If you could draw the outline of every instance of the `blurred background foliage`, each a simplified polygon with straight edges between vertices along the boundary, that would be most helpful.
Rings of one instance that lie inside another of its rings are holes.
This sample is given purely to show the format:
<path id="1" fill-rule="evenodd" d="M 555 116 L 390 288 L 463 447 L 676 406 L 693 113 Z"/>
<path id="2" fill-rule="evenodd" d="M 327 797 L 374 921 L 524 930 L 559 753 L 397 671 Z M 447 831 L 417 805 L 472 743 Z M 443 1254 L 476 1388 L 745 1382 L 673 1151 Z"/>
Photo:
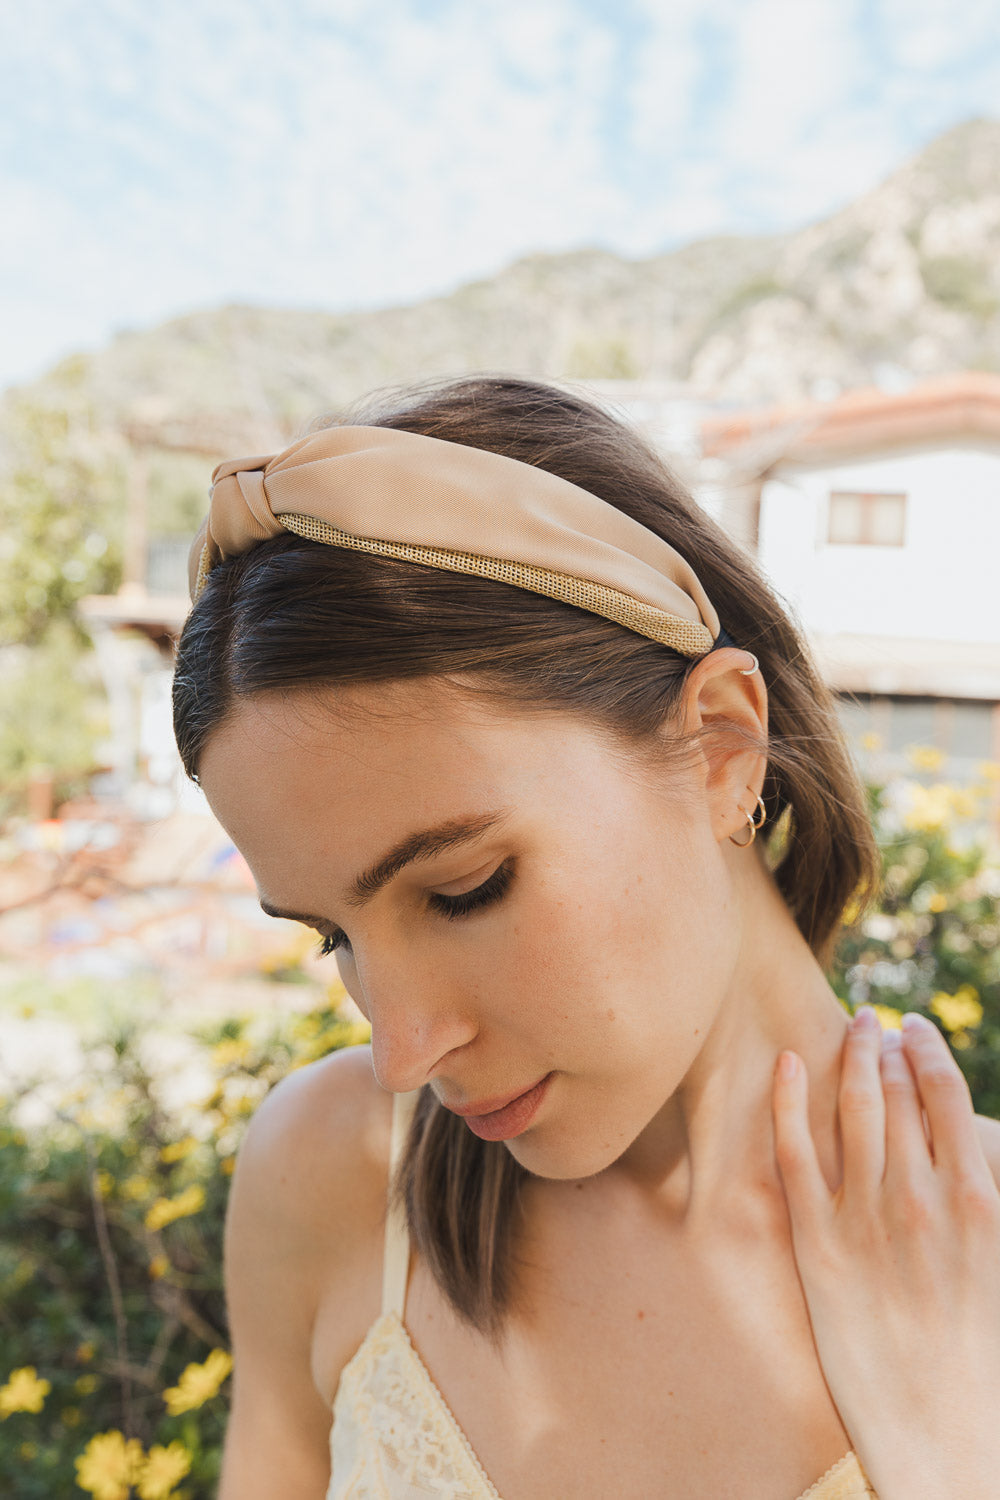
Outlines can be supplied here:
<path id="1" fill-rule="evenodd" d="M 931 1017 L 945 1032 L 969 1084 L 978 1113 L 1000 1118 L 1000 864 L 990 850 L 982 815 L 993 800 L 1000 766 L 985 764 L 982 784 L 958 789 L 942 781 L 912 784 L 902 808 L 894 804 L 892 785 L 878 784 L 869 787 L 871 812 L 879 838 L 883 870 L 882 894 L 876 906 L 845 925 L 831 976 L 836 992 L 852 1006 L 868 1002 L 878 1007 L 884 1025 L 897 1025 L 902 1010 L 916 1009 Z"/>
<path id="2" fill-rule="evenodd" d="M 61 400 L 43 401 L 15 391 L 6 397 L 3 433 L 6 450 L 0 470 L 0 645 L 41 645 L 53 629 L 68 624 L 76 629 L 81 647 L 88 640 L 76 622 L 75 607 L 84 594 L 114 592 L 121 580 L 125 477 L 123 442 L 103 425 L 87 402 L 64 392 Z"/>
<path id="3" fill-rule="evenodd" d="M 267 1090 L 284 1074 L 368 1033 L 330 1008 L 281 1019 L 240 1018 L 198 1029 L 168 1049 L 174 1061 L 165 1069 L 146 1027 L 123 1025 L 107 1036 L 91 1024 L 79 1083 L 59 1092 L 44 1080 L 0 1104 L 0 1495 L 45 1500 L 85 1491 L 100 1500 L 210 1499 L 218 1480 L 230 1360 L 221 1282 L 223 1216 L 235 1153 L 247 1119 Z"/>
<path id="4" fill-rule="evenodd" d="M 0 653 L 0 819 L 22 808 L 27 787 L 41 774 L 51 775 L 56 804 L 84 793 L 99 759 L 99 744 L 108 731 L 107 704 L 93 652 L 82 646 L 70 618 L 53 619 L 41 640 L 32 645 L 10 646 Z"/>

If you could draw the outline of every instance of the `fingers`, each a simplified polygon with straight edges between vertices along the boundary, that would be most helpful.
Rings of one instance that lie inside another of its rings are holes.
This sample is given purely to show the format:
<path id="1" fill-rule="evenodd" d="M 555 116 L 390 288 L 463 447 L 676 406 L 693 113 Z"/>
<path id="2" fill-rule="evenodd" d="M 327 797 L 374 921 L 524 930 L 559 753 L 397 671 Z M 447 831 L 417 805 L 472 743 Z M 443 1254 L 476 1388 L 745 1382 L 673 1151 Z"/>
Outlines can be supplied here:
<path id="1" fill-rule="evenodd" d="M 785 1192 L 794 1234 L 800 1234 L 805 1227 L 819 1224 L 829 1210 L 830 1194 L 820 1167 L 809 1123 L 808 1110 L 808 1084 L 805 1066 L 796 1053 L 785 1051 L 779 1057 L 774 1076 L 772 1100 L 776 1158 Z"/>
<path id="2" fill-rule="evenodd" d="M 877 1191 L 885 1169 L 886 1107 L 880 1070 L 880 1058 L 882 1034 L 878 1017 L 870 1007 L 862 1007 L 854 1017 L 845 1038 L 838 1096 L 839 1117 L 843 1152 L 843 1185 L 845 1194 L 872 1197 Z"/>
<path id="3" fill-rule="evenodd" d="M 915 1182 L 927 1177 L 933 1165 L 922 1118 L 920 1095 L 904 1049 L 902 1037 L 899 1031 L 889 1030 L 882 1035 L 881 1074 L 886 1116 L 885 1145 L 885 1178 L 887 1182 L 902 1178 Z"/>
<path id="4" fill-rule="evenodd" d="M 935 1164 L 938 1168 L 963 1175 L 984 1169 L 985 1163 L 968 1086 L 943 1037 L 933 1023 L 912 1011 L 903 1016 L 903 1044 L 928 1121 Z"/>

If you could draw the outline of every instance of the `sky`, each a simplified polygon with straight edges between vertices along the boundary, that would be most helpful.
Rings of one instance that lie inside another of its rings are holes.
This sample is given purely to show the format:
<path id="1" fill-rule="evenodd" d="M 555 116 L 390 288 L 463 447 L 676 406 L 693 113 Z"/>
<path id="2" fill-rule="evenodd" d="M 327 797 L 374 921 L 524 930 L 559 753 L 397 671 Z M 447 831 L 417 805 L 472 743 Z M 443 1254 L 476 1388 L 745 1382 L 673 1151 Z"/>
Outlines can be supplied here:
<path id="1" fill-rule="evenodd" d="M 522 255 L 598 245 L 629 256 L 647 256 L 704 235 L 790 229 L 834 211 L 867 190 L 939 132 L 970 117 L 1000 114 L 1000 31 L 996 0 L 663 0 L 175 0 L 158 6 L 146 0 L 0 0 L 0 387 L 32 378 L 73 350 L 98 348 L 123 329 L 147 327 L 187 311 L 229 303 L 345 310 L 414 301 L 488 275 Z"/>

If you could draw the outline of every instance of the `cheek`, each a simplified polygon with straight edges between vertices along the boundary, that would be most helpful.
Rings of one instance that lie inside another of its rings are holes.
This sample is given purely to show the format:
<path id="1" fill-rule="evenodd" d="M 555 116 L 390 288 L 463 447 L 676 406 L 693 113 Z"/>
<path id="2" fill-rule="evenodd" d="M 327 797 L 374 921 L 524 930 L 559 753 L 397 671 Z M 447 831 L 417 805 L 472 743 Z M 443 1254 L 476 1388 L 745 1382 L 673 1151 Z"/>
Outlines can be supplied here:
<path id="1" fill-rule="evenodd" d="M 619 1024 L 647 1045 L 654 1034 L 660 1044 L 687 1049 L 699 1031 L 702 1037 L 733 976 L 741 939 L 737 903 L 727 867 L 718 845 L 697 828 L 665 839 L 635 840 L 641 857 L 630 857 L 617 885 L 596 901 L 588 926 L 589 949 L 600 962 Z"/>

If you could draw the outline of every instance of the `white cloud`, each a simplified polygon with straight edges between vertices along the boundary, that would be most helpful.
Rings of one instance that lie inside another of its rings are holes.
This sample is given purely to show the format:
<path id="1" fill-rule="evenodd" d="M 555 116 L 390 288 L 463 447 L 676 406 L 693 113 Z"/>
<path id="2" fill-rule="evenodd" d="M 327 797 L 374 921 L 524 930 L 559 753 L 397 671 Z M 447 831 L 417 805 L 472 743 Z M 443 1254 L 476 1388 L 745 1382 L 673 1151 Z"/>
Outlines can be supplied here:
<path id="1" fill-rule="evenodd" d="M 592 0 L 441 0 L 433 7 L 418 0 L 180 0 L 172 6 L 146 6 L 139 0 L 92 0 L 85 11 L 65 0 L 43 0 L 24 11 L 0 59 L 7 123 L 0 122 L 0 184 L 9 232 L 0 267 L 17 310 L 5 312 L 2 381 L 117 326 L 154 321 L 189 306 L 236 300 L 335 307 L 409 300 L 489 272 L 521 253 L 599 242 L 638 255 L 700 234 L 788 226 L 831 210 L 868 186 L 931 133 L 1000 97 L 1000 69 L 988 57 L 992 0 L 965 0 L 960 26 L 933 0 L 626 0 L 597 7 Z"/>
<path id="2" fill-rule="evenodd" d="M 879 0 L 887 51 L 896 65 L 924 73 L 938 73 L 958 63 L 992 58 L 994 65 L 1000 60 L 1000 21 L 995 0 L 964 0 L 959 11 L 952 0 Z"/>

